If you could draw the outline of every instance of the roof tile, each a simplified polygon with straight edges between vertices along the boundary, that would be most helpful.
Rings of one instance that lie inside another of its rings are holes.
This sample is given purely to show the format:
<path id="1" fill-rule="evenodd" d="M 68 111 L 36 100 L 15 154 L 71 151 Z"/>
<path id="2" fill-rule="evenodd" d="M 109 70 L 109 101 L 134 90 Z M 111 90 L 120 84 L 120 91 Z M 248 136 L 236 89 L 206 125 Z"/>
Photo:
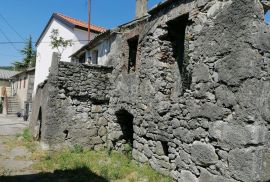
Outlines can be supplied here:
<path id="1" fill-rule="evenodd" d="M 76 26 L 83 27 L 81 28 L 86 28 L 87 30 L 88 26 L 88 23 L 81 21 L 71 17 L 69 17 L 65 15 L 58 13 L 54 13 L 58 16 L 70 23 Z M 106 31 L 106 29 L 105 28 L 94 25 L 91 24 L 90 27 L 90 29 L 95 30 L 93 31 L 101 32 L 101 33 Z"/>
<path id="2" fill-rule="evenodd" d="M 4 70 L 0 69 L 0 79 L 4 80 L 8 80 L 9 79 L 13 76 L 17 74 L 19 72 L 14 71 Z"/>

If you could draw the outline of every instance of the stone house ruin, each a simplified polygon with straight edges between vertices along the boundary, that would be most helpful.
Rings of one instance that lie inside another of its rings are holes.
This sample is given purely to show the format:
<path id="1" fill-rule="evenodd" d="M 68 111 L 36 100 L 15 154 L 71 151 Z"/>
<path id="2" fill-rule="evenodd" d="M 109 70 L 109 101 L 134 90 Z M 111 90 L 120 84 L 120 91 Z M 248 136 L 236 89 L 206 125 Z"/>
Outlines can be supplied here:
<path id="1" fill-rule="evenodd" d="M 268 7 L 268 1 L 250 0 L 230 0 L 226 1 L 208 0 L 168 0 L 149 11 L 147 15 L 112 30 L 108 35 L 112 40 L 105 65 L 92 65 L 53 61 L 48 80 L 38 87 L 30 123 L 33 135 L 47 148 L 57 148 L 62 146 L 79 144 L 85 147 L 97 150 L 105 148 L 123 151 L 127 145 L 131 145 L 133 158 L 142 163 L 150 163 L 151 167 L 164 174 L 172 176 L 176 181 L 213 182 L 219 181 L 238 182 L 270 181 L 270 173 L 269 125 L 270 119 L 269 103 L 270 35 L 270 28 L 264 21 L 264 13 Z"/>

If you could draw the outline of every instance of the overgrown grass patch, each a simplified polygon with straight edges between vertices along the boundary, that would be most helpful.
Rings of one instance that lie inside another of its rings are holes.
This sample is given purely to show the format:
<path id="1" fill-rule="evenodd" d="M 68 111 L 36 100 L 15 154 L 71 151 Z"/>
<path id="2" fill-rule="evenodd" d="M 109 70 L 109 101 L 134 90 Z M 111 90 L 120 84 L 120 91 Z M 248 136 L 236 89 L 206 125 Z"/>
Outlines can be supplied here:
<path id="1" fill-rule="evenodd" d="M 126 146 L 126 153 L 121 153 L 114 151 L 108 151 L 104 150 L 102 151 L 84 150 L 79 144 L 71 148 L 65 148 L 59 151 L 42 151 L 39 146 L 39 143 L 33 140 L 28 129 L 25 129 L 23 133 L 5 142 L 6 145 L 11 149 L 15 147 L 22 146 L 26 147 L 31 153 L 31 160 L 35 161 L 35 164 L 31 166 L 31 170 L 40 172 L 40 175 L 46 174 L 58 175 L 67 177 L 71 181 L 81 182 L 96 181 L 129 182 L 136 182 L 140 181 L 151 182 L 169 182 L 173 180 L 169 177 L 163 176 L 155 171 L 148 165 L 143 165 L 131 160 L 131 150 L 130 146 Z M 9 171 L 1 171 L 5 174 Z"/>
<path id="2" fill-rule="evenodd" d="M 28 128 L 24 129 L 24 130 L 22 134 L 17 134 L 15 138 L 9 138 L 6 142 L 5 140 L 5 145 L 6 145 L 8 149 L 11 149 L 20 146 L 26 147 L 31 153 L 34 153 L 37 149 L 38 145 L 37 144 L 32 138 L 30 132 Z"/>
<path id="3" fill-rule="evenodd" d="M 35 165 L 35 169 L 46 172 L 52 172 L 56 170 L 75 170 L 81 168 L 86 168 L 90 171 L 104 178 L 109 181 L 146 181 L 153 182 L 157 181 L 162 182 L 167 182 L 172 181 L 171 178 L 159 174 L 147 165 L 142 165 L 130 160 L 127 155 L 122 154 L 115 151 L 112 151 L 110 154 L 106 151 L 86 151 L 74 152 L 74 149 L 66 149 L 56 152 L 52 152 L 45 155 L 40 162 Z"/>

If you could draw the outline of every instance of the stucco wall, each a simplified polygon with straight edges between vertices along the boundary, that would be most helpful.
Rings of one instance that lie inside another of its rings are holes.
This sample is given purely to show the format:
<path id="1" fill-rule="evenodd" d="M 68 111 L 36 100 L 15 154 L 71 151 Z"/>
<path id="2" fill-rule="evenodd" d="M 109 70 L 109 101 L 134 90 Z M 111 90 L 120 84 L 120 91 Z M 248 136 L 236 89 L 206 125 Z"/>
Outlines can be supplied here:
<path id="1" fill-rule="evenodd" d="M 0 80 L 0 86 L 2 86 L 9 87 L 11 84 L 9 81 L 5 80 Z"/>
<path id="2" fill-rule="evenodd" d="M 25 113 L 26 108 L 25 107 L 26 102 L 32 102 L 32 97 L 35 74 L 35 71 L 28 71 L 23 73 L 22 73 L 17 76 L 13 78 L 12 88 L 12 92 L 13 96 L 15 96 L 19 104 L 20 111 L 23 113 Z M 21 81 L 21 85 L 20 83 Z"/>

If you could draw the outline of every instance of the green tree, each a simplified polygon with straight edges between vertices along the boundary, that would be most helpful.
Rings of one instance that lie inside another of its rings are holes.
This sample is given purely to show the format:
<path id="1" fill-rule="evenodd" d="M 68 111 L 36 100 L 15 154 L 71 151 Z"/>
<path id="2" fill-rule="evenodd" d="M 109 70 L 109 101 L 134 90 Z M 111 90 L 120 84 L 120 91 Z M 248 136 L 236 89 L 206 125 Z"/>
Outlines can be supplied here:
<path id="1" fill-rule="evenodd" d="M 25 46 L 20 52 L 24 57 L 22 62 L 18 61 L 16 61 L 13 63 L 11 64 L 13 65 L 15 70 L 18 71 L 22 71 L 32 67 L 35 67 L 36 59 L 36 52 L 33 47 L 32 43 L 32 39 L 31 35 L 27 41 L 26 40 Z"/>
<path id="2" fill-rule="evenodd" d="M 32 67 L 34 67 L 36 62 L 36 52 L 32 45 L 32 39 L 31 34 L 29 38 L 27 41 L 25 46 L 21 51 L 22 55 L 24 55 L 23 63 L 29 68 Z"/>
<path id="3" fill-rule="evenodd" d="M 59 55 L 59 56 L 61 60 L 61 57 L 63 53 L 66 48 L 72 46 L 73 44 L 72 40 L 66 40 L 62 37 L 59 34 L 59 30 L 57 29 L 53 29 L 51 33 L 50 40 L 51 38 L 51 45 L 53 49 L 56 49 Z"/>

